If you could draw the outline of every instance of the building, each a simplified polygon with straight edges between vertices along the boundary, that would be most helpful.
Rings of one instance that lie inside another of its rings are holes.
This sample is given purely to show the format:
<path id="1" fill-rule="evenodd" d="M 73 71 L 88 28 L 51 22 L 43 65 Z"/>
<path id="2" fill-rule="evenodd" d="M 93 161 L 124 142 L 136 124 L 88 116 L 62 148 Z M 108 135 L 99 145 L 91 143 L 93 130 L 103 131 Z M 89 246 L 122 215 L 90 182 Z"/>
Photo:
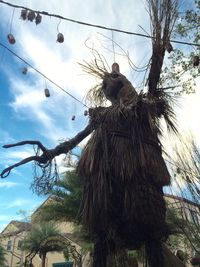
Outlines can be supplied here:
<path id="1" fill-rule="evenodd" d="M 8 264 L 7 267 L 17 267 L 21 264 L 25 262 L 26 255 L 20 248 L 20 244 L 23 239 L 31 228 L 31 224 L 17 221 L 11 221 L 0 234 L 0 244 L 5 248 L 7 252 L 7 256 L 6 256 Z M 59 228 L 62 233 L 63 239 L 68 245 L 73 257 L 71 261 L 66 261 L 62 253 L 48 253 L 47 256 L 46 267 L 79 267 L 79 263 L 78 260 L 82 259 L 82 266 L 87 267 L 91 266 L 91 259 L 88 254 L 82 254 L 81 249 L 83 244 L 77 238 L 75 239 L 73 235 L 74 227 L 72 223 L 59 223 Z M 166 267 L 181 267 L 188 266 L 186 267 L 199 266 L 197 262 L 200 262 L 200 258 L 198 258 L 190 246 L 189 249 L 184 242 L 180 242 L 174 251 L 171 247 L 164 246 L 164 252 L 166 260 Z M 166 201 L 171 208 L 176 211 L 179 217 L 185 219 L 198 227 L 200 222 L 200 205 L 186 199 L 166 194 L 165 197 Z M 41 259 L 38 253 L 33 258 L 32 262 L 34 267 L 41 267 Z M 180 259 L 180 251 L 187 252 L 190 256 L 187 262 L 183 263 Z M 36 220 L 36 215 L 39 209 L 39 208 L 32 214 L 32 221 Z M 48 199 L 41 205 L 45 205 L 49 201 L 52 199 Z M 144 266 L 139 263 L 138 264 L 133 266 Z M 48 240 L 49 243 L 53 240 Z"/>
<path id="2" fill-rule="evenodd" d="M 27 257 L 26 253 L 20 249 L 20 245 L 22 241 L 26 235 L 30 230 L 31 224 L 17 221 L 11 221 L 1 233 L 0 236 L 0 244 L 3 246 L 7 253 L 6 257 L 7 263 L 7 267 L 21 267 L 25 261 Z M 46 267 L 80 267 L 79 263 L 83 260 L 83 267 L 89 266 L 90 258 L 86 255 L 81 255 L 81 245 L 79 241 L 74 241 L 72 233 L 73 226 L 68 223 L 64 223 L 59 225 L 59 229 L 62 233 L 62 243 L 65 243 L 69 249 L 73 258 L 67 262 L 64 257 L 63 253 L 53 252 L 55 253 L 48 253 L 46 261 Z M 33 258 L 32 263 L 34 267 L 41 267 L 42 261 L 38 252 Z M 51 242 L 55 240 L 51 238 L 45 242 Z"/>
<path id="3" fill-rule="evenodd" d="M 187 237 L 188 238 L 181 238 L 176 241 L 180 242 L 173 248 L 171 248 L 174 254 L 178 256 L 179 258 L 183 257 L 183 261 L 185 261 L 185 265 L 188 267 L 197 266 L 195 267 L 200 267 L 200 252 L 200 237 L 200 204 L 194 202 L 185 198 L 172 195 L 168 194 L 165 194 L 165 198 L 169 209 L 172 209 L 183 223 L 180 227 L 181 227 Z M 196 241 L 194 246 L 192 244 L 194 237 Z M 184 260 L 184 254 L 187 258 Z"/>
<path id="4" fill-rule="evenodd" d="M 21 222 L 13 220 L 9 223 L 1 233 L 0 236 L 0 242 L 2 246 L 6 251 L 7 253 L 6 258 L 8 266 L 9 267 L 14 267 L 23 262 L 25 256 L 23 251 L 21 251 L 20 246 L 21 242 L 24 238 L 29 230 L 31 225 L 29 223 Z"/>

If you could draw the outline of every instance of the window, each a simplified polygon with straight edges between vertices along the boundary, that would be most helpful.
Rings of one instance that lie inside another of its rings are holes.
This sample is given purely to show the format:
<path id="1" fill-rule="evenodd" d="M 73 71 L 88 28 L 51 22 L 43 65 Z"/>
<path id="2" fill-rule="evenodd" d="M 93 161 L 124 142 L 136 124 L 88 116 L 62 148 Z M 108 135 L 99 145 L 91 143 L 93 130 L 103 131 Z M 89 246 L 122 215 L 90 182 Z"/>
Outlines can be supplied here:
<path id="1" fill-rule="evenodd" d="M 10 239 L 7 243 L 7 251 L 11 251 L 12 243 L 12 241 Z"/>

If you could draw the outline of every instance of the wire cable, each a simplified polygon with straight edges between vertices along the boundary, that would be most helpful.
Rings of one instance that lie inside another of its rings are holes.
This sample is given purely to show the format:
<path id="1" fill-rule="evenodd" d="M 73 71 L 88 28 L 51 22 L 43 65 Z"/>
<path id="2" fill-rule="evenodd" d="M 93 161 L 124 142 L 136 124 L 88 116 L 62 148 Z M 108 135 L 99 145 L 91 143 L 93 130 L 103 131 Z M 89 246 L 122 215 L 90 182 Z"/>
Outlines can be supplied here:
<path id="1" fill-rule="evenodd" d="M 44 74 L 33 66 L 20 56 L 6 46 L 2 43 L 0 41 L 0 46 L 1 46 L 12 54 L 16 57 L 22 61 L 27 65 L 38 73 L 46 79 L 57 87 L 68 95 L 81 104 L 86 107 L 89 108 L 89 107 L 80 100 L 67 91 Z"/>
<path id="2" fill-rule="evenodd" d="M 13 7 L 17 8 L 24 9 L 35 12 L 36 13 L 51 17 L 55 17 L 60 19 L 63 20 L 69 21 L 73 23 L 75 23 L 86 26 L 98 28 L 105 30 L 114 31 L 112 32 L 117 32 L 125 34 L 134 35 L 147 38 L 154 39 L 154 37 L 144 34 L 138 33 L 122 30 L 116 28 L 112 28 L 101 25 L 93 24 L 81 21 L 75 20 L 70 18 L 64 17 L 60 15 L 49 13 L 45 11 L 39 11 L 35 10 L 19 5 L 12 4 L 8 2 L 1 0 L 0 1 L 0 3 Z M 193 43 L 189 42 L 185 42 L 176 40 L 169 40 L 170 42 L 180 44 L 193 46 L 200 47 L 200 44 Z"/>

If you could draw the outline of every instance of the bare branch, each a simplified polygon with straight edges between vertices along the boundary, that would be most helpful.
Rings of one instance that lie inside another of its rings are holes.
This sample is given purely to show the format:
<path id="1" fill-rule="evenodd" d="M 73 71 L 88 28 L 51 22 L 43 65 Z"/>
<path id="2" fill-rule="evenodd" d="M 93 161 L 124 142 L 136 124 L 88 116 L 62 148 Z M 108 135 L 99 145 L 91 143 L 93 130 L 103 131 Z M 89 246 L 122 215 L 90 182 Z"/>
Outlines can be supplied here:
<path id="1" fill-rule="evenodd" d="M 26 158 L 19 162 L 15 164 L 10 166 L 2 171 L 1 176 L 1 178 L 5 178 L 9 175 L 11 170 L 14 168 L 27 163 L 31 161 L 36 161 L 40 163 L 43 163 L 40 156 L 31 156 L 27 158 Z"/>
<path id="2" fill-rule="evenodd" d="M 27 140 L 12 144 L 5 145 L 2 147 L 6 148 L 10 148 L 12 147 L 25 145 L 27 144 L 36 145 L 43 151 L 42 155 L 37 155 L 28 157 L 15 164 L 10 166 L 3 170 L 0 174 L 1 178 L 5 178 L 9 175 L 11 170 L 14 168 L 32 161 L 36 161 L 37 162 L 39 166 L 44 167 L 44 168 L 50 164 L 47 163 L 51 163 L 52 159 L 61 154 L 66 153 L 67 153 L 72 149 L 86 137 L 92 132 L 93 128 L 91 124 L 89 124 L 84 130 L 80 132 L 73 138 L 68 141 L 62 143 L 57 146 L 53 149 L 48 149 L 44 147 L 40 141 Z"/>
<path id="3" fill-rule="evenodd" d="M 42 144 L 40 141 L 26 140 L 24 141 L 22 141 L 17 143 L 4 145 L 3 148 L 8 148 L 18 146 L 29 144 L 34 145 L 36 145 L 44 152 L 47 150 Z"/>

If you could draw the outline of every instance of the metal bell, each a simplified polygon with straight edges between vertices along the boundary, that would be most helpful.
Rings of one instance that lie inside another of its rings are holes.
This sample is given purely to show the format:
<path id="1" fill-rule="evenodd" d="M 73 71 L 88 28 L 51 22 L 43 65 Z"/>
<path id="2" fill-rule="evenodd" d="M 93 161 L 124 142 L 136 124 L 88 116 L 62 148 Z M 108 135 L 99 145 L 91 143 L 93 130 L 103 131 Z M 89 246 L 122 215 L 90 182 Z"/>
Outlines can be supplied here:
<path id="1" fill-rule="evenodd" d="M 28 20 L 32 22 L 35 18 L 35 12 L 33 11 L 29 11 L 27 18 Z"/>
<path id="2" fill-rule="evenodd" d="M 64 35 L 62 33 L 58 33 L 57 38 L 57 42 L 62 43 L 64 42 Z"/>
<path id="3" fill-rule="evenodd" d="M 38 12 L 35 18 L 35 21 L 36 25 L 40 24 L 42 20 L 42 17 Z"/>
<path id="4" fill-rule="evenodd" d="M 10 44 L 15 44 L 16 41 L 13 35 L 11 33 L 7 35 L 8 40 Z"/>
<path id="5" fill-rule="evenodd" d="M 20 17 L 24 20 L 26 20 L 28 11 L 27 9 L 22 9 L 21 12 L 21 16 Z"/>
<path id="6" fill-rule="evenodd" d="M 48 88 L 46 88 L 45 90 L 44 88 L 44 93 L 46 97 L 50 97 L 50 93 Z"/>
<path id="7" fill-rule="evenodd" d="M 75 116 L 74 114 L 71 119 L 74 121 L 76 117 Z"/>

